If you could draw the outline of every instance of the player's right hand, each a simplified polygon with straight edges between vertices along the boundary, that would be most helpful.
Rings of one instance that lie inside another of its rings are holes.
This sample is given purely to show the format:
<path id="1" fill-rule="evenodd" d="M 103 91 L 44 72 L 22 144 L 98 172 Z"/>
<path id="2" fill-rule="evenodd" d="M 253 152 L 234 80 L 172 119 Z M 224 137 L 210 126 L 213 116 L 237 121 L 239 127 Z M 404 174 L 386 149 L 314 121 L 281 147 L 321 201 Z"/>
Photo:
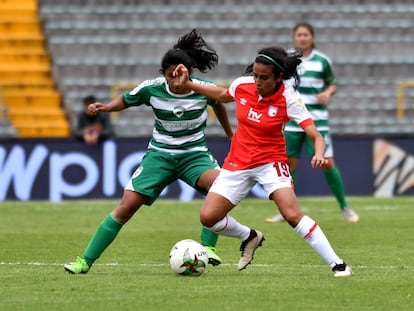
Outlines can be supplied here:
<path id="1" fill-rule="evenodd" d="M 95 114 L 100 111 L 104 111 L 103 112 L 107 111 L 106 105 L 102 103 L 98 102 L 96 102 L 89 105 L 88 106 L 88 111 L 91 113 Z"/>

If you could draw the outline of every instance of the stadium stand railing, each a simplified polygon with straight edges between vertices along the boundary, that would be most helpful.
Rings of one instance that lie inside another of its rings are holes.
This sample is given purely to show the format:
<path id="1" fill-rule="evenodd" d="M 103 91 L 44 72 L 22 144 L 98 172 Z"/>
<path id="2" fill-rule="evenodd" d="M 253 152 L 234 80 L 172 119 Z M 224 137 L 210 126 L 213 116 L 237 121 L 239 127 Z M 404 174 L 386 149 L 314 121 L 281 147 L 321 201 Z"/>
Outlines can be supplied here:
<path id="1" fill-rule="evenodd" d="M 397 116 L 400 120 L 401 119 L 405 117 L 406 96 L 406 92 L 409 88 L 414 89 L 414 81 L 402 81 L 398 86 L 398 91 L 397 112 Z M 411 102 L 414 106 L 413 99 L 413 97 L 411 97 Z M 414 107 L 410 107 L 413 111 Z"/>

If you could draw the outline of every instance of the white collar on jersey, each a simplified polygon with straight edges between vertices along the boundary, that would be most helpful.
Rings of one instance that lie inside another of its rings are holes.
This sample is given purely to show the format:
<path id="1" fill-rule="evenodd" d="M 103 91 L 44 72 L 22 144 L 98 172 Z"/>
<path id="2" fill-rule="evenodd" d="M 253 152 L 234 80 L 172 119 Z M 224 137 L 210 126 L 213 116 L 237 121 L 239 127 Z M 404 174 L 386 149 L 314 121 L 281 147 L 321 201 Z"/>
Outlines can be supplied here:
<path id="1" fill-rule="evenodd" d="M 169 87 L 168 83 L 165 80 L 165 86 L 168 94 L 170 94 L 172 96 L 177 97 L 181 97 L 183 98 L 191 95 L 195 93 L 192 89 L 189 93 L 183 94 L 179 94 L 172 92 L 170 88 Z"/>

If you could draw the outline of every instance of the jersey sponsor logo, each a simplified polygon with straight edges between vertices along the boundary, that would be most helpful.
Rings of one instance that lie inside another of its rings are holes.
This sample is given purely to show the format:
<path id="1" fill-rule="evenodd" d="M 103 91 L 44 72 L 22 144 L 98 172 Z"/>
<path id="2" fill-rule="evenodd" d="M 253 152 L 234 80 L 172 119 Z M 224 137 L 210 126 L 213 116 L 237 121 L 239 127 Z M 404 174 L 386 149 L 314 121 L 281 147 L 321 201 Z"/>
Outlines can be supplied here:
<path id="1" fill-rule="evenodd" d="M 173 108 L 173 111 L 174 115 L 178 117 L 179 118 L 180 118 L 184 115 L 185 111 L 185 108 L 181 106 L 177 106 Z"/>
<path id="2" fill-rule="evenodd" d="M 301 96 L 297 96 L 295 100 L 297 104 L 303 108 L 304 109 L 306 108 L 302 98 Z"/>
<path id="3" fill-rule="evenodd" d="M 185 130 L 192 130 L 197 128 L 203 123 L 205 119 L 202 116 L 198 118 L 193 120 L 173 121 L 166 121 L 158 119 L 156 122 L 166 130 L 170 132 L 173 132 Z"/>
<path id="4" fill-rule="evenodd" d="M 240 104 L 242 105 L 246 105 L 247 101 L 247 99 L 245 98 L 240 98 Z"/>
<path id="5" fill-rule="evenodd" d="M 159 126 L 163 127 L 166 131 L 173 132 L 185 130 L 193 130 L 203 125 L 206 121 L 208 117 L 208 113 L 205 109 L 202 114 L 196 118 L 188 120 L 185 119 L 172 121 L 156 118 L 156 122 L 157 126 Z"/>
<path id="6" fill-rule="evenodd" d="M 256 123 L 260 123 L 261 121 L 262 113 L 259 113 L 253 110 L 253 108 L 250 108 L 249 112 L 248 113 L 247 119 L 252 121 Z"/>
<path id="7" fill-rule="evenodd" d="M 278 111 L 278 107 L 270 106 L 269 107 L 268 112 L 268 116 L 273 117 L 275 117 L 276 116 Z"/>

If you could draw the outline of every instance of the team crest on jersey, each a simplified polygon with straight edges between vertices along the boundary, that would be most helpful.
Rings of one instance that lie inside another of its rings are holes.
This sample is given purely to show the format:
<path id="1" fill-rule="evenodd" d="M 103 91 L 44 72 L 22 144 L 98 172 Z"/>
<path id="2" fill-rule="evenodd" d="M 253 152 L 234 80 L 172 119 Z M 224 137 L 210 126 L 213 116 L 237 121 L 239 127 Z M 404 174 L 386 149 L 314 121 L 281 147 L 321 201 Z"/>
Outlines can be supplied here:
<path id="1" fill-rule="evenodd" d="M 176 117 L 181 118 L 183 115 L 185 111 L 185 108 L 181 106 L 177 106 L 173 108 L 173 112 Z"/>
<path id="2" fill-rule="evenodd" d="M 278 107 L 270 106 L 269 107 L 268 112 L 268 116 L 273 117 L 275 117 L 277 113 L 278 109 Z"/>
<path id="3" fill-rule="evenodd" d="M 246 105 L 247 101 L 248 100 L 244 98 L 240 98 L 240 104 L 242 105 Z"/>

